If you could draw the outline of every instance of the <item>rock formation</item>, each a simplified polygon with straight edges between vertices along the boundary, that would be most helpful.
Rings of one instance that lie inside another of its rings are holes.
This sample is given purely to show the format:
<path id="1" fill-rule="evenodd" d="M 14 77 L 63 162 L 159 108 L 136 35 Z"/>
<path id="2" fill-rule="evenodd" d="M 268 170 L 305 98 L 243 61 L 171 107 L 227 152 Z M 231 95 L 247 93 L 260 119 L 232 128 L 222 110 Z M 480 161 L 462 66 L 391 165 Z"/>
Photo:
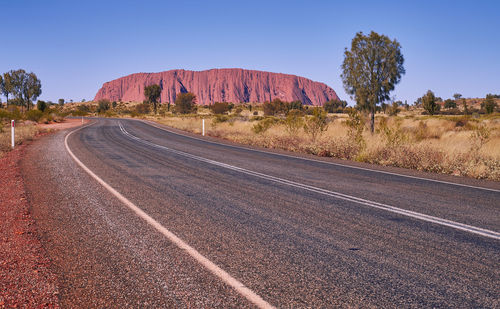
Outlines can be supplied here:
<path id="1" fill-rule="evenodd" d="M 336 92 L 325 84 L 301 77 L 293 75 L 260 71 L 239 69 L 213 69 L 204 71 L 171 70 L 157 73 L 139 73 L 128 75 L 106 83 L 102 87 L 97 93 L 94 100 L 107 99 L 111 101 L 129 101 L 140 102 L 144 100 L 144 87 L 153 84 L 159 84 L 162 90 L 160 99 L 161 103 L 174 102 L 177 94 L 181 92 L 191 92 L 196 95 L 198 104 L 207 105 L 216 102 L 231 102 L 235 103 L 272 101 L 275 97 L 287 102 L 299 100 L 308 105 L 320 105 L 331 99 L 338 99 Z"/>

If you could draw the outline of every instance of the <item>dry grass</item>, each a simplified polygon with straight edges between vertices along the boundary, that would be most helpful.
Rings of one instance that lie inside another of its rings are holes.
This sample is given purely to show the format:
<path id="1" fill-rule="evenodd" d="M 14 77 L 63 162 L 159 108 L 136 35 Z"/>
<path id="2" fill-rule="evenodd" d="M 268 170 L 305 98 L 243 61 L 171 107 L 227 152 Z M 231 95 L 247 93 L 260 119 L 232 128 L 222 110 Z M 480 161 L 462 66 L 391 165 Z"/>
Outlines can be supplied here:
<path id="1" fill-rule="evenodd" d="M 206 120 L 206 130 L 208 135 L 246 144 L 313 154 L 384 165 L 408 168 L 425 171 L 500 181 L 500 115 L 478 118 L 465 118 L 461 116 L 422 116 L 410 113 L 405 115 L 394 117 L 378 116 L 376 120 L 376 132 L 372 135 L 365 124 L 361 142 L 356 142 L 346 125 L 347 114 L 329 115 L 329 127 L 315 142 L 301 128 L 295 136 L 288 134 L 283 123 L 274 124 L 264 132 L 257 134 L 251 129 L 259 121 L 252 121 L 248 113 L 243 113 L 241 117 L 227 117 L 228 121 L 218 122 L 215 117 L 209 116 Z M 201 134 L 201 116 L 168 116 L 152 118 L 157 122 L 186 131 Z"/>
<path id="2" fill-rule="evenodd" d="M 18 145 L 23 143 L 23 142 L 32 140 L 40 131 L 38 127 L 34 123 L 30 122 L 26 122 L 22 123 L 16 124 L 15 133 L 15 144 Z M 8 124 L 3 123 L 0 129 L 0 158 L 7 152 L 11 150 L 11 130 Z"/>

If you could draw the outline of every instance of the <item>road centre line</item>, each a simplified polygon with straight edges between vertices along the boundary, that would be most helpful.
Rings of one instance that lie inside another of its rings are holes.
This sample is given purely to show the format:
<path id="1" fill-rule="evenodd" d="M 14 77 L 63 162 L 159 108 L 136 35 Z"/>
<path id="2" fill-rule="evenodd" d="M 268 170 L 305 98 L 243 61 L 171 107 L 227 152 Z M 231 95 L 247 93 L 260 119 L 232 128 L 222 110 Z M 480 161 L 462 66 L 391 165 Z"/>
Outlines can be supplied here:
<path id="1" fill-rule="evenodd" d="M 253 304 L 259 308 L 275 308 L 246 286 L 200 253 L 162 225 L 129 200 L 116 190 L 94 173 L 78 159 L 68 146 L 68 139 L 74 132 L 94 124 L 95 122 L 74 130 L 67 134 L 64 141 L 66 149 L 75 162 L 88 174 L 93 178 L 137 215 L 162 234 L 179 248 L 183 250 L 214 275 L 221 279 L 225 283 L 231 287 Z"/>
<path id="2" fill-rule="evenodd" d="M 416 212 L 381 203 L 376 202 L 316 187 L 265 174 L 224 163 L 201 157 L 173 149 L 144 140 L 129 133 L 119 121 L 119 126 L 122 133 L 130 138 L 150 146 L 166 150 L 173 153 L 196 160 L 214 165 L 246 174 L 278 183 L 302 189 L 324 195 L 348 201 L 367 206 L 414 218 L 420 220 L 456 229 L 494 239 L 500 241 L 500 233 L 494 231 L 473 226 L 445 219 Z"/>
<path id="3" fill-rule="evenodd" d="M 224 146 L 237 149 L 241 149 L 249 151 L 258 152 L 272 155 L 285 157 L 320 163 L 354 169 L 367 171 L 408 178 L 451 185 L 495 192 L 500 192 L 500 190 L 496 189 L 456 183 L 442 180 L 433 179 L 422 177 L 414 176 L 379 170 L 361 167 L 338 163 L 296 156 L 273 152 L 256 149 L 240 146 L 233 145 L 212 141 L 205 139 L 191 136 L 172 131 L 156 124 L 150 121 L 131 119 L 132 120 L 139 121 L 154 127 L 176 135 L 185 137 L 201 141 L 212 144 Z"/>

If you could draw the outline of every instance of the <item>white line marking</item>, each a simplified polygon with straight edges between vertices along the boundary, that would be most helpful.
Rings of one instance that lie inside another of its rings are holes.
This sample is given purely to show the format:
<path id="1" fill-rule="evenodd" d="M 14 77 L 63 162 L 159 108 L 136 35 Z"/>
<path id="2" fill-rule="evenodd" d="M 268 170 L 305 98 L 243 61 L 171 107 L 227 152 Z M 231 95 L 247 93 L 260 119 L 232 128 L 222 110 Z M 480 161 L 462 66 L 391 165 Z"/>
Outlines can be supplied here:
<path id="1" fill-rule="evenodd" d="M 66 149 L 75 162 L 86 172 L 123 203 L 137 215 L 144 220 L 167 238 L 179 248 L 183 250 L 199 263 L 224 282 L 236 290 L 241 295 L 253 304 L 260 308 L 275 308 L 258 295 L 232 276 L 205 257 L 196 250 L 159 223 L 108 184 L 94 173 L 77 158 L 69 148 L 67 140 L 70 135 L 79 130 L 94 124 L 94 123 L 77 129 L 69 133 L 65 138 L 65 145 Z"/>
<path id="2" fill-rule="evenodd" d="M 493 231 L 453 221 L 412 211 L 360 198 L 308 185 L 265 174 L 205 158 L 201 157 L 153 143 L 135 136 L 126 131 L 119 121 L 119 126 L 122 133 L 130 138 L 150 146 L 166 150 L 173 153 L 196 160 L 214 165 L 236 171 L 249 175 L 279 183 L 303 189 L 309 191 L 356 203 L 402 215 L 456 229 L 476 234 L 493 239 L 500 240 L 500 233 Z"/>
<path id="3" fill-rule="evenodd" d="M 152 122 L 138 119 L 128 119 L 142 122 L 149 125 L 168 132 L 176 135 L 185 137 L 201 141 L 212 144 L 220 145 L 228 147 L 250 151 L 263 153 L 277 156 L 281 156 L 296 159 L 303 160 L 320 163 L 337 166 L 373 172 L 378 173 L 421 180 L 426 181 L 441 183 L 451 185 L 471 188 L 475 189 L 484 190 L 495 192 L 500 192 L 499 189 L 488 188 L 476 186 L 457 183 L 433 179 L 390 172 L 355 166 L 347 165 L 339 163 L 331 162 L 296 156 L 278 153 L 255 149 L 239 146 L 216 142 L 183 134 L 176 132 L 170 130 L 160 126 Z"/>

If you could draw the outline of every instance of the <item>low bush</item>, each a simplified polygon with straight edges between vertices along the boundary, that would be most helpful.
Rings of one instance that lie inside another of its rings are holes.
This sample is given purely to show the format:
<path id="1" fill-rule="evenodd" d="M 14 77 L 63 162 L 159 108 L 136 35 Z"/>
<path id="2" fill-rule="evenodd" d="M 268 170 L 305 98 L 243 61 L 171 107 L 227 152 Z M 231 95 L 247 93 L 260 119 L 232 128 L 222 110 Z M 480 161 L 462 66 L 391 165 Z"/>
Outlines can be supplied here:
<path id="1" fill-rule="evenodd" d="M 98 114 L 104 113 L 110 109 L 111 104 L 109 100 L 103 99 L 98 101 L 97 112 Z"/>
<path id="2" fill-rule="evenodd" d="M 25 113 L 25 119 L 28 120 L 32 121 L 39 122 L 43 115 L 43 112 L 39 110 L 29 110 L 29 111 Z"/>
<path id="3" fill-rule="evenodd" d="M 297 109 L 293 109 L 288 113 L 286 118 L 284 122 L 286 131 L 287 131 L 289 135 L 296 135 L 300 129 L 304 124 L 303 116 L 301 111 Z"/>
<path id="4" fill-rule="evenodd" d="M 225 102 L 215 102 L 212 106 L 211 104 L 211 109 L 213 113 L 218 115 L 227 113 L 229 110 L 229 103 Z"/>
<path id="5" fill-rule="evenodd" d="M 278 118 L 274 117 L 267 117 L 260 121 L 252 127 L 252 131 L 256 134 L 260 134 L 264 133 L 270 128 L 274 125 L 280 122 L 280 121 Z"/>
<path id="6" fill-rule="evenodd" d="M 135 112 L 138 114 L 149 114 L 151 110 L 150 107 L 150 105 L 146 103 L 142 103 L 135 106 Z"/>
<path id="7" fill-rule="evenodd" d="M 212 120 L 212 124 L 211 122 L 212 127 L 216 127 L 216 125 L 221 123 L 226 122 L 229 120 L 229 117 L 226 115 L 217 114 Z"/>

